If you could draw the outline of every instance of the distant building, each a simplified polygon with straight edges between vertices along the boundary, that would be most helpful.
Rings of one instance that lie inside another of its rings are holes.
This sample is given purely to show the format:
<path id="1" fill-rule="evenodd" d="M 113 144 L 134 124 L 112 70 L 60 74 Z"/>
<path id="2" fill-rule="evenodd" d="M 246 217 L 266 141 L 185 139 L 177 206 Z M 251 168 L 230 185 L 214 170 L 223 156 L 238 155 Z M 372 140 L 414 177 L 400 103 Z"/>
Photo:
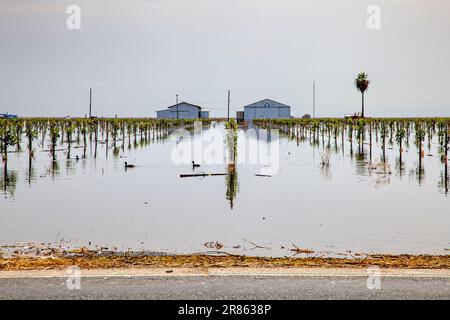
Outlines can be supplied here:
<path id="1" fill-rule="evenodd" d="M 258 102 L 245 106 L 244 107 L 244 120 L 250 122 L 254 119 L 270 119 L 291 118 L 290 106 L 268 99 L 265 99 Z"/>
<path id="2" fill-rule="evenodd" d="M 357 112 L 352 115 L 344 115 L 344 118 L 347 119 L 355 119 L 362 118 L 362 114 L 361 112 Z"/>
<path id="3" fill-rule="evenodd" d="M 200 106 L 192 104 L 185 102 L 181 102 L 181 103 L 170 106 L 166 109 L 162 110 L 156 112 L 158 119 L 209 119 L 209 111 L 203 110 Z"/>
<path id="4" fill-rule="evenodd" d="M 244 121 L 244 112 L 242 111 L 237 111 L 236 114 L 236 119 L 237 123 L 243 123 Z"/>
<path id="5" fill-rule="evenodd" d="M 16 115 L 12 115 L 7 113 L 5 114 L 0 114 L 0 118 L 11 119 L 19 117 Z"/>

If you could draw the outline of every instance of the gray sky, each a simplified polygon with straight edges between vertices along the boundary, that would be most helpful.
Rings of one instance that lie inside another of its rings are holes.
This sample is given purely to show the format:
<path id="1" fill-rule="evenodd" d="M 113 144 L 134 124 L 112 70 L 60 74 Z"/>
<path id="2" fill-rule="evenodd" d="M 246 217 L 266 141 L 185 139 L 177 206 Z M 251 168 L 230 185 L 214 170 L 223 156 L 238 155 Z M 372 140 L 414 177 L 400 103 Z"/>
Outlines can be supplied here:
<path id="1" fill-rule="evenodd" d="M 175 102 L 175 95 L 179 92 L 180 100 L 200 104 L 211 111 L 211 116 L 226 116 L 227 90 L 232 89 L 232 112 L 241 109 L 243 105 L 267 98 L 291 105 L 294 116 L 311 113 L 313 79 L 317 84 L 317 116 L 340 116 L 360 110 L 360 96 L 353 86 L 353 80 L 358 72 L 367 71 L 372 82 L 367 94 L 366 113 L 373 116 L 450 116 L 450 1 L 442 0 L 152 0 L 76 0 L 66 1 L 28 0 L 0 0 L 0 112 L 16 113 L 23 116 L 84 116 L 88 109 L 89 87 L 94 89 L 94 114 L 101 116 L 155 116 L 155 111 Z M 81 30 L 68 30 L 66 9 L 71 3 L 81 7 Z M 380 30 L 369 30 L 365 24 L 369 16 L 366 11 L 369 5 L 379 5 L 382 15 Z"/>

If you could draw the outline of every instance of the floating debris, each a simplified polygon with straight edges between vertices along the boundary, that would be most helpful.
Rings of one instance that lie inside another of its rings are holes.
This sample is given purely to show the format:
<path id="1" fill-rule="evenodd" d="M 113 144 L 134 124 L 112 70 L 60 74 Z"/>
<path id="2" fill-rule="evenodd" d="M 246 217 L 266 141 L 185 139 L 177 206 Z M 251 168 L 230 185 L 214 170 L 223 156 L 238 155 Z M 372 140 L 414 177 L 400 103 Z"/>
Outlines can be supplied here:
<path id="1" fill-rule="evenodd" d="M 180 174 L 180 178 L 195 177 L 199 177 L 216 176 L 225 176 L 229 174 L 227 173 L 201 173 L 199 174 Z M 231 172 L 230 174 L 232 174 Z"/>
<path id="2" fill-rule="evenodd" d="M 207 242 L 203 245 L 208 248 L 215 249 L 219 250 L 223 248 L 225 246 L 222 243 L 218 242 Z"/>
<path id="3" fill-rule="evenodd" d="M 253 248 L 252 248 L 248 250 L 261 249 L 266 249 L 270 250 L 271 248 L 258 245 L 250 241 L 246 240 L 248 242 L 253 245 Z"/>
<path id="4" fill-rule="evenodd" d="M 308 249 L 303 249 L 298 247 L 294 244 L 291 244 L 295 247 L 289 250 L 296 253 L 295 254 L 295 255 L 300 254 L 311 254 L 315 253 L 315 251 Z"/>

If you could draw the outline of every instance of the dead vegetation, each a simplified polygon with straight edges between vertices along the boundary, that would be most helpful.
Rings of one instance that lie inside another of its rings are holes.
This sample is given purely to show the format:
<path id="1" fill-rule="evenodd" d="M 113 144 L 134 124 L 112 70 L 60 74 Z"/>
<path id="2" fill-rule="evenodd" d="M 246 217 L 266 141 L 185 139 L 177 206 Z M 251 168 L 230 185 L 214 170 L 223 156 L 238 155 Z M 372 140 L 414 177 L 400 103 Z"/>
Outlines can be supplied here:
<path id="1" fill-rule="evenodd" d="M 295 253 L 294 256 L 298 254 L 314 254 L 315 252 L 315 251 L 308 249 L 303 249 L 298 247 L 294 244 L 292 244 L 294 248 L 293 248 L 289 250 Z"/>
<path id="2" fill-rule="evenodd" d="M 366 268 L 370 266 L 377 266 L 381 268 L 431 269 L 450 269 L 450 256 L 406 255 L 370 255 L 363 258 L 322 258 L 318 257 L 298 258 L 273 258 L 251 257 L 233 255 L 219 256 L 197 255 L 158 256 L 146 255 L 135 255 L 121 254 L 99 255 L 93 251 L 72 256 L 54 256 L 42 258 L 0 258 L 0 271 L 27 270 L 63 269 L 69 266 L 76 265 L 83 269 L 137 268 L 206 268 L 223 267 L 282 268 L 296 267 L 340 268 Z"/>

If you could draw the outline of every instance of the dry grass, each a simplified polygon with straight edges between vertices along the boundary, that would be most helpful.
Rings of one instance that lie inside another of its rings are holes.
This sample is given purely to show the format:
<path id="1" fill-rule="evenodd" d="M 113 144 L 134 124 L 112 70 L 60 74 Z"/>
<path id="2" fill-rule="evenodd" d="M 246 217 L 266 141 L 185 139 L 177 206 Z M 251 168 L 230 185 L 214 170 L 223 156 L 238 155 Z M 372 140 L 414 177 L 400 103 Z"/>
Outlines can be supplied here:
<path id="1" fill-rule="evenodd" d="M 236 256 L 179 255 L 175 256 L 157 256 L 143 255 L 139 256 L 113 255 L 103 256 L 92 254 L 86 254 L 73 257 L 28 258 L 0 258 L 0 270 L 29 270 L 62 269 L 72 265 L 76 265 L 83 269 L 136 268 L 178 268 L 246 267 L 258 268 L 285 267 L 294 267 L 299 268 L 303 267 L 338 268 L 365 268 L 371 266 L 377 266 L 384 268 L 427 269 L 450 269 L 450 256 L 406 255 L 376 255 L 368 256 L 364 259 L 336 258 L 267 258 Z"/>

